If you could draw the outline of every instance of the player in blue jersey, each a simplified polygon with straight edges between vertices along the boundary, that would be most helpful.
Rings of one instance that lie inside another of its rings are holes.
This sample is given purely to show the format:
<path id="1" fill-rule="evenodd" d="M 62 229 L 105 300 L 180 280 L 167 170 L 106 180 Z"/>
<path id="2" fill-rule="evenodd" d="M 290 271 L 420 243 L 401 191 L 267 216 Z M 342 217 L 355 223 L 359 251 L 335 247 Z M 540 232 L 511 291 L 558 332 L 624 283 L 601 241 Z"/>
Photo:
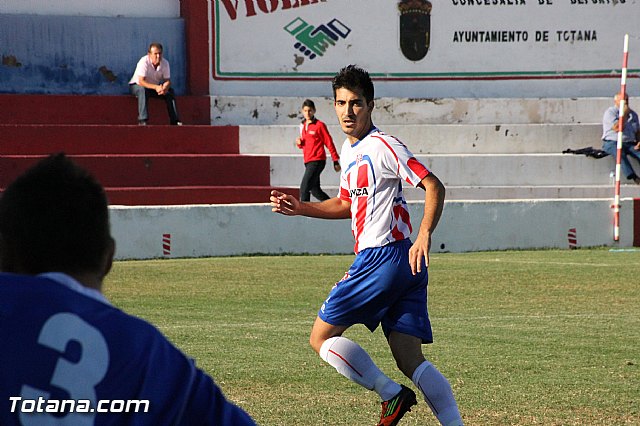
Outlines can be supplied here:
<path id="1" fill-rule="evenodd" d="M 351 219 L 356 258 L 345 277 L 334 286 L 319 311 L 311 332 L 310 344 L 317 353 L 340 373 L 361 386 L 378 393 L 383 402 L 379 426 L 395 426 L 417 401 L 413 390 L 392 380 L 381 371 L 361 346 L 342 335 L 353 324 L 363 324 L 372 331 L 381 325 L 398 368 L 417 386 L 442 426 L 459 426 L 463 424 L 449 381 L 423 355 L 421 345 L 432 342 L 432 333 L 427 308 L 427 266 L 432 233 L 436 227 L 443 209 L 445 190 L 438 178 L 412 155 L 406 146 L 396 138 L 382 132 L 373 125 L 371 114 L 374 107 L 374 88 L 368 72 L 352 65 L 342 69 L 333 79 L 334 107 L 342 129 L 346 136 L 340 155 L 342 175 L 338 196 L 318 203 L 302 202 L 290 195 L 274 190 L 270 199 L 273 212 L 328 219 Z M 415 242 L 408 240 L 412 230 L 407 204 L 402 193 L 402 181 L 425 190 L 424 212 Z"/>
<path id="2" fill-rule="evenodd" d="M 217 425 L 242 426 L 255 424 L 243 410 L 226 400 L 214 381 L 173 345 L 153 326 L 112 306 L 101 292 L 103 279 L 111 268 L 115 244 L 110 234 L 107 201 L 103 188 L 87 173 L 61 153 L 44 159 L 13 182 L 0 198 L 0 346 L 0 424 L 4 426 L 21 425 Z"/>

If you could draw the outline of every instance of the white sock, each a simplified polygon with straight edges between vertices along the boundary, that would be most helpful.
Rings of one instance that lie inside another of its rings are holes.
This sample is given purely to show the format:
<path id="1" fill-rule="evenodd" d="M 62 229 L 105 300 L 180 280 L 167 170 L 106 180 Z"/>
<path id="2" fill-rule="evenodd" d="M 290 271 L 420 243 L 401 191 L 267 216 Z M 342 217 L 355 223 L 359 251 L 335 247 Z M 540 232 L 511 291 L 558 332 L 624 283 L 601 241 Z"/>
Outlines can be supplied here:
<path id="1" fill-rule="evenodd" d="M 424 361 L 414 372 L 412 379 L 413 383 L 420 389 L 424 396 L 427 403 L 440 422 L 444 426 L 459 426 L 463 425 L 461 417 L 450 385 L 446 378 L 428 361 Z"/>
<path id="2" fill-rule="evenodd" d="M 389 378 L 381 372 L 364 349 L 354 342 L 344 337 L 338 336 L 326 340 L 322 345 L 320 349 L 320 357 L 336 369 L 341 374 L 356 383 L 370 390 L 376 391 L 380 396 L 383 401 L 389 400 L 401 391 L 401 386 Z"/>

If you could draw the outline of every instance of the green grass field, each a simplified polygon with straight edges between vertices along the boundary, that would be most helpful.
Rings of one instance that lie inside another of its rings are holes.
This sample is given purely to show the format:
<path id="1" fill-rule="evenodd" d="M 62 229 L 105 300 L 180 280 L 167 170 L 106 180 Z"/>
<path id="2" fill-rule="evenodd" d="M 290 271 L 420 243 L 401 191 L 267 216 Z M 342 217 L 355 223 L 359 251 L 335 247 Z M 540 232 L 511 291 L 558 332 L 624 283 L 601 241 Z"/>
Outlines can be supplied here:
<path id="1" fill-rule="evenodd" d="M 436 343 L 424 347 L 426 355 L 451 381 L 466 425 L 611 425 L 640 424 L 640 261 L 640 252 L 611 252 L 606 249 L 566 250 L 437 254 L 431 255 L 429 305 Z M 117 307 L 151 321 L 216 380 L 229 398 L 244 407 L 260 425 L 374 425 L 379 418 L 378 396 L 350 382 L 325 363 L 308 347 L 308 334 L 318 309 L 334 282 L 340 279 L 351 263 L 353 256 L 275 256 L 117 262 L 105 285 L 105 293 Z M 380 329 L 371 334 L 362 326 L 355 326 L 345 334 L 362 345 L 389 377 L 408 385 L 412 383 L 397 371 Z M 402 425 L 437 425 L 435 419 L 423 401 L 401 421 Z"/>

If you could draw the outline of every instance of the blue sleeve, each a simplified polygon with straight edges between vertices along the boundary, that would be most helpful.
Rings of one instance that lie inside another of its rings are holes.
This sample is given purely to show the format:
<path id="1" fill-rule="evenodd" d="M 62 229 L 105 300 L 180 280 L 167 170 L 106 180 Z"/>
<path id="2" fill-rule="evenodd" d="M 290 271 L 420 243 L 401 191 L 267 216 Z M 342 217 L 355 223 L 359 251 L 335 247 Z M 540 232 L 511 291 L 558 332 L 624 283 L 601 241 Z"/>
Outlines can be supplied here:
<path id="1" fill-rule="evenodd" d="M 116 347 L 128 349 L 121 351 L 112 351 L 112 370 L 114 374 L 97 387 L 101 399 L 118 395 L 123 399 L 149 400 L 149 411 L 132 414 L 134 420 L 129 424 L 142 425 L 170 424 L 175 425 L 245 426 L 256 425 L 243 410 L 226 399 L 220 388 L 215 384 L 212 378 L 196 367 L 195 363 L 176 347 L 154 327 L 148 324 L 140 326 L 141 321 L 136 324 L 129 323 L 128 332 L 120 335 L 123 340 L 114 343 Z M 107 414 L 98 417 L 96 424 L 111 424 L 115 421 L 121 421 L 117 414 Z"/>
<path id="2" fill-rule="evenodd" d="M 247 413 L 237 406 L 229 402 L 222 393 L 220 389 L 207 374 L 196 368 L 190 396 L 180 423 L 185 426 L 199 424 L 227 426 L 253 426 L 257 424 L 251 419 Z"/>
<path id="3" fill-rule="evenodd" d="M 158 332 L 160 340 L 149 349 L 149 373 L 145 381 L 143 392 L 151 402 L 151 408 L 162 420 L 175 419 L 170 423 L 182 425 L 249 426 L 255 424 L 246 412 L 226 399 L 220 388 L 214 383 L 213 379 L 195 366 L 194 361 L 187 357 Z"/>

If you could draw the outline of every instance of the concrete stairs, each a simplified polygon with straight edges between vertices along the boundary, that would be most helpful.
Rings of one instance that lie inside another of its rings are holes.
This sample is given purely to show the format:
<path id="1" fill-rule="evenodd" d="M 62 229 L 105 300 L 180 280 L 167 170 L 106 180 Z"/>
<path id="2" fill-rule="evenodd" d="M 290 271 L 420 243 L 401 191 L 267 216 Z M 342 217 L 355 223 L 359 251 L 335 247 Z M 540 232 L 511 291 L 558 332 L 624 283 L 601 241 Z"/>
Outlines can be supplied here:
<path id="1" fill-rule="evenodd" d="M 616 166 L 613 157 L 595 158 L 562 152 L 588 147 L 601 148 L 601 116 L 612 100 L 601 98 L 533 100 L 513 99 L 501 100 L 380 100 L 374 113 L 374 121 L 382 130 L 399 138 L 446 184 L 448 200 L 467 200 L 573 198 L 614 198 L 614 186 L 610 175 Z M 240 153 L 271 156 L 271 184 L 296 189 L 304 171 L 301 154 L 294 144 L 298 131 L 298 124 L 254 125 L 240 125 Z M 317 114 L 320 119 L 324 118 L 339 150 L 344 138 L 331 109 L 330 100 L 315 101 L 326 115 Z M 326 167 L 322 177 L 323 190 L 331 195 L 337 194 L 339 177 L 330 167 Z M 278 99 L 279 111 L 276 122 L 296 121 L 297 117 L 283 106 L 297 104 L 291 100 Z M 623 178 L 620 192 L 623 197 L 640 197 L 640 187 Z M 423 198 L 423 191 L 406 187 L 405 196 L 410 200 Z M 418 124 L 409 124 L 407 117 L 414 119 Z"/>
<path id="2" fill-rule="evenodd" d="M 126 205 L 160 205 L 258 203 L 267 202 L 272 187 L 270 183 L 270 161 L 268 156 L 244 155 L 239 152 L 239 135 L 237 126 L 206 126 L 209 114 L 208 97 L 182 97 L 177 100 L 186 124 L 182 126 L 155 125 L 168 117 L 162 101 L 152 102 L 150 109 L 151 125 L 126 124 L 136 122 L 136 107 L 134 97 L 119 96 L 0 95 L 0 191 L 21 173 L 43 157 L 56 152 L 64 152 L 89 171 L 104 185 L 111 204 Z"/>
<path id="3" fill-rule="evenodd" d="M 271 188 L 282 188 L 296 195 L 304 169 L 301 152 L 293 145 L 298 132 L 298 109 L 304 98 L 182 96 L 177 99 L 185 126 L 166 126 L 167 116 L 162 101 L 152 100 L 150 107 L 151 126 L 135 126 L 136 106 L 133 96 L 14 95 L 0 93 L 0 190 L 16 175 L 43 156 L 53 152 L 63 151 L 91 170 L 105 185 L 112 204 L 132 205 L 266 202 Z M 492 200 L 562 198 L 614 198 L 610 173 L 614 168 L 613 158 L 594 159 L 583 155 L 563 154 L 563 150 L 589 147 L 600 148 L 601 116 L 612 100 L 603 98 L 552 99 L 403 99 L 383 98 L 377 100 L 373 118 L 382 130 L 399 138 L 446 184 L 448 200 Z M 344 137 L 336 123 L 331 98 L 315 99 L 319 118 L 325 120 L 339 150 Z M 338 175 L 328 166 L 322 176 L 323 188 L 330 194 L 337 194 Z M 622 197 L 640 198 L 640 187 L 623 179 Z M 409 200 L 422 199 L 422 190 L 407 188 L 405 194 Z M 211 116 L 216 126 L 210 126 Z"/>
<path id="4" fill-rule="evenodd" d="M 0 124 L 95 124 L 114 125 L 137 124 L 137 101 L 134 96 L 120 95 L 48 95 L 26 94 L 0 94 Z M 177 96 L 176 101 L 181 120 L 188 125 L 210 125 L 210 100 L 208 96 Z M 149 124 L 159 125 L 170 124 L 164 101 L 157 99 L 151 99 L 149 103 Z"/>

